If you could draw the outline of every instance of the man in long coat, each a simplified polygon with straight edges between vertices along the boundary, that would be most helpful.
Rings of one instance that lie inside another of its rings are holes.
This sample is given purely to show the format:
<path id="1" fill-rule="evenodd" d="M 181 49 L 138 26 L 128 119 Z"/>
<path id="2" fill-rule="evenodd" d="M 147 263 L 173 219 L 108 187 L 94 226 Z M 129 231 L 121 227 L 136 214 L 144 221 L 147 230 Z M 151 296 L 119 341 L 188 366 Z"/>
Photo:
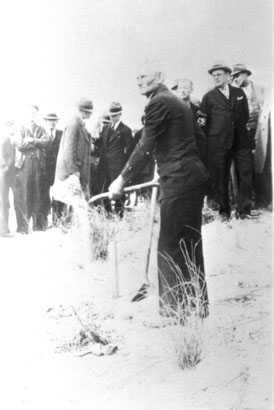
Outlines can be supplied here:
<path id="1" fill-rule="evenodd" d="M 90 169 L 91 145 L 91 137 L 85 126 L 85 121 L 89 119 L 93 111 L 93 104 L 91 100 L 83 99 L 78 103 L 78 115 L 65 127 L 58 154 L 55 176 L 55 182 L 60 181 L 64 181 L 71 176 L 74 175 L 79 179 L 83 193 L 84 193 L 87 198 L 89 195 Z"/>
<path id="2" fill-rule="evenodd" d="M 42 193 L 44 186 L 46 175 L 46 148 L 50 143 L 50 139 L 45 130 L 42 126 L 37 124 L 36 120 L 38 113 L 38 106 L 29 106 L 29 124 L 21 128 L 19 136 L 16 142 L 17 153 L 15 163 L 16 171 L 14 191 L 14 203 L 17 220 L 17 231 L 21 233 L 29 233 L 31 217 L 33 224 L 33 230 L 42 230 L 46 228 L 47 224 L 47 218 L 44 212 L 44 209 Z"/>
<path id="3" fill-rule="evenodd" d="M 251 153 L 250 149 L 248 133 L 246 127 L 249 116 L 247 99 L 245 93 L 239 88 L 234 87 L 229 84 L 231 69 L 221 61 L 217 61 L 208 71 L 212 76 L 215 87 L 205 94 L 202 100 L 201 107 L 202 112 L 206 115 L 207 154 L 208 161 L 207 163 L 211 176 L 211 186 L 213 195 L 215 195 L 216 201 L 219 205 L 219 212 L 223 220 L 228 220 L 231 215 L 231 209 L 229 197 L 229 179 L 231 163 L 234 160 L 237 179 L 238 181 L 238 202 L 236 212 L 236 217 L 245 218 L 250 217 L 251 213 L 252 171 Z"/>
<path id="4" fill-rule="evenodd" d="M 118 102 L 113 102 L 110 107 L 109 114 L 111 119 L 111 123 L 105 125 L 98 141 L 99 153 L 100 158 L 99 165 L 99 175 L 101 190 L 104 191 L 108 188 L 109 184 L 116 179 L 125 165 L 133 150 L 134 144 L 131 129 L 121 121 L 122 107 Z M 114 205 L 115 211 L 119 216 L 123 217 L 123 212 L 125 197 L 116 200 Z M 111 210 L 110 201 L 105 201 L 105 207 L 107 211 Z"/>
<path id="5" fill-rule="evenodd" d="M 146 96 L 149 100 L 145 110 L 145 123 L 142 137 L 122 172 L 109 188 L 111 197 L 122 193 L 124 185 L 135 176 L 145 165 L 152 152 L 156 160 L 160 179 L 160 209 L 161 221 L 158 245 L 158 271 L 160 306 L 160 314 L 169 315 L 180 310 L 180 305 L 187 302 L 186 289 L 190 292 L 194 291 L 199 299 L 200 315 L 205 318 L 208 314 L 208 300 L 206 283 L 204 273 L 204 264 L 201 231 L 202 209 L 206 183 L 208 178 L 207 171 L 198 156 L 194 135 L 192 114 L 186 104 L 178 99 L 163 83 L 164 75 L 160 68 L 153 66 L 145 66 L 137 77 L 137 83 L 142 95 Z M 193 276 L 189 264 L 190 259 L 197 276 L 200 290 L 191 288 Z"/>

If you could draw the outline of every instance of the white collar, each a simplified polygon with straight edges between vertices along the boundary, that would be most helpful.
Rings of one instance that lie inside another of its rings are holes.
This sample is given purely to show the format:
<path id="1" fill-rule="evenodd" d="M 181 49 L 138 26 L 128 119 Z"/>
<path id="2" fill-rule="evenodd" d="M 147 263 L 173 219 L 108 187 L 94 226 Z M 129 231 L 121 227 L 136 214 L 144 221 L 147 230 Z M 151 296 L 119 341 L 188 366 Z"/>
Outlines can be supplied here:
<path id="1" fill-rule="evenodd" d="M 115 131 L 116 130 L 121 122 L 121 120 L 119 120 L 119 121 L 113 124 L 112 127 Z"/>

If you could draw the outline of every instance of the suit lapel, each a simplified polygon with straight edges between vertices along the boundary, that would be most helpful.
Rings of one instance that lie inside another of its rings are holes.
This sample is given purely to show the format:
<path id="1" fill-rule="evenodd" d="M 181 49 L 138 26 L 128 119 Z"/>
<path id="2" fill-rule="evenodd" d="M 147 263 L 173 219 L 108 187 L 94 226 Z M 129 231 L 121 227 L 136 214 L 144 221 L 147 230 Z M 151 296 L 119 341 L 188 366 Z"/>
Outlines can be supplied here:
<path id="1" fill-rule="evenodd" d="M 218 101 L 218 102 L 227 107 L 229 104 L 229 99 L 227 99 L 223 93 L 217 88 L 214 89 L 216 97 Z"/>
<path id="2" fill-rule="evenodd" d="M 116 129 L 114 130 L 110 128 L 110 132 L 108 142 L 110 142 L 117 138 L 117 137 L 120 133 L 122 128 L 122 122 L 120 122 L 120 123 Z"/>

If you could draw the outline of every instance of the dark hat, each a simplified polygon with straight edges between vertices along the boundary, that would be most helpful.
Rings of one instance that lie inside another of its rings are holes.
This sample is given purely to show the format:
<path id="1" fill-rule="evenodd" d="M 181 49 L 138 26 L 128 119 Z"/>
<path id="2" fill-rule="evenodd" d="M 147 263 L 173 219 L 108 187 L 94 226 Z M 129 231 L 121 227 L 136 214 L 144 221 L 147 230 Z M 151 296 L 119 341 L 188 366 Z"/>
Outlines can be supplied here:
<path id="1" fill-rule="evenodd" d="M 171 90 L 176 90 L 178 87 L 179 79 L 175 79 L 173 85 L 172 84 Z"/>
<path id="2" fill-rule="evenodd" d="M 80 100 L 78 104 L 78 109 L 82 111 L 92 112 L 93 110 L 93 105 L 92 101 L 84 98 Z"/>
<path id="3" fill-rule="evenodd" d="M 231 68 L 226 65 L 222 60 L 217 60 L 208 71 L 209 74 L 212 74 L 214 71 L 219 70 L 223 70 L 228 73 L 231 74 Z"/>
<path id="4" fill-rule="evenodd" d="M 232 77 L 236 75 L 241 73 L 246 72 L 249 77 L 252 73 L 251 71 L 247 69 L 245 65 L 241 63 L 240 63 L 233 65 Z"/>
<path id="5" fill-rule="evenodd" d="M 58 116 L 54 113 L 51 113 L 47 114 L 44 118 L 44 120 L 59 120 Z"/>
<path id="6" fill-rule="evenodd" d="M 101 118 L 99 118 L 102 123 L 107 123 L 111 122 L 111 120 L 110 116 L 108 112 L 103 112 L 100 117 Z"/>
<path id="7" fill-rule="evenodd" d="M 122 107 L 120 103 L 116 102 L 112 102 L 110 106 L 109 113 L 109 115 L 117 115 L 122 113 Z"/>

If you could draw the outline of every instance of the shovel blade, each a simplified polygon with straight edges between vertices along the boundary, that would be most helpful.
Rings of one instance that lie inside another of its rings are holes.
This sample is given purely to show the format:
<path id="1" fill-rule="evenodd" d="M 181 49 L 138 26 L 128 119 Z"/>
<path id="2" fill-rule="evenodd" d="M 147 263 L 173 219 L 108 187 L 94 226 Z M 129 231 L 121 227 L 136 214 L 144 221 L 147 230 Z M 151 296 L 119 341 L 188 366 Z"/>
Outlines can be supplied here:
<path id="1" fill-rule="evenodd" d="M 143 284 L 138 291 L 136 295 L 132 298 L 131 302 L 137 302 L 142 300 L 147 297 L 148 290 L 149 286 L 148 284 Z"/>

